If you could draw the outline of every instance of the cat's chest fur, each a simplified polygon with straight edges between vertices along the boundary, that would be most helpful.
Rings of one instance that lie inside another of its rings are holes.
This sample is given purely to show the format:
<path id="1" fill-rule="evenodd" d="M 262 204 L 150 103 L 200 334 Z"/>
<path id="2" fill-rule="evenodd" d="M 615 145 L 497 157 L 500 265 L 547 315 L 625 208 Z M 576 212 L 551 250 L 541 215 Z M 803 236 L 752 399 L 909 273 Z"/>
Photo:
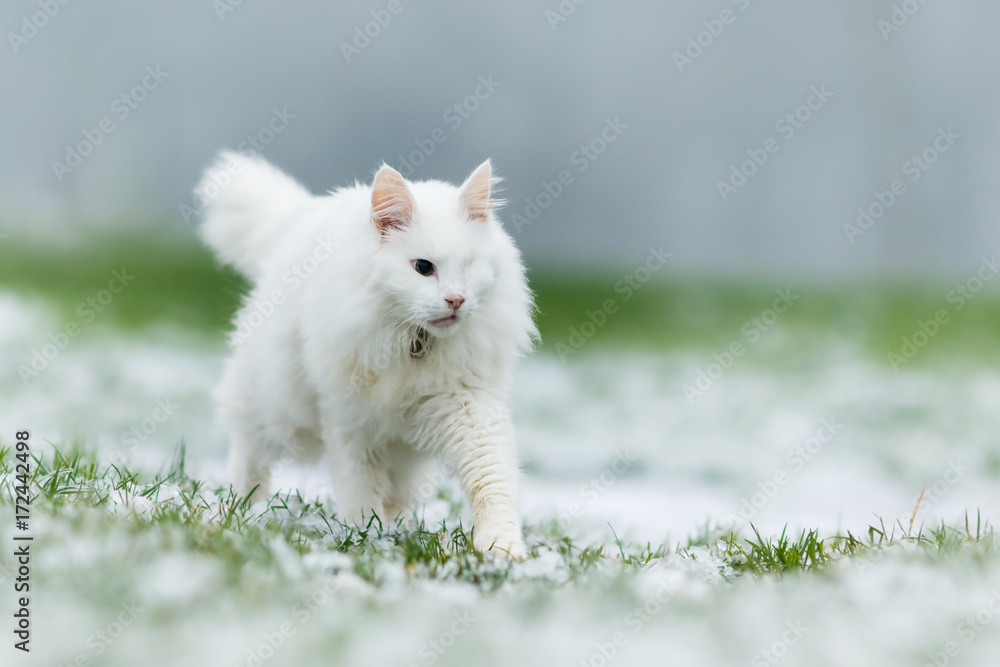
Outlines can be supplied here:
<path id="1" fill-rule="evenodd" d="M 392 357 L 388 363 L 367 363 L 356 355 L 352 355 L 347 361 L 346 375 L 353 398 L 367 402 L 370 407 L 384 413 L 397 414 L 404 410 L 406 406 L 425 398 L 451 392 L 482 383 L 483 378 L 476 368 L 467 364 L 456 351 L 457 341 L 423 336 Z"/>

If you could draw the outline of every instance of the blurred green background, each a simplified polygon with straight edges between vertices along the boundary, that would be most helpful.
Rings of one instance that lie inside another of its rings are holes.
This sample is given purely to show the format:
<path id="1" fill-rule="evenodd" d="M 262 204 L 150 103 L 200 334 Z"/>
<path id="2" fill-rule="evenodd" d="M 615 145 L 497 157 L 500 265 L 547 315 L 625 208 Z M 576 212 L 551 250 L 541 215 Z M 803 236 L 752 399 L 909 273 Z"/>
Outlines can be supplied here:
<path id="1" fill-rule="evenodd" d="M 748 342 L 741 329 L 773 304 L 776 289 L 791 289 L 799 298 L 754 345 L 748 345 L 747 357 L 761 357 L 769 362 L 796 359 L 807 362 L 810 352 L 836 341 L 849 341 L 888 365 L 887 353 L 897 351 L 938 309 L 947 309 L 951 318 L 908 365 L 947 360 L 957 356 L 996 366 L 1000 351 L 1000 295 L 986 288 L 957 312 L 946 297 L 959 281 L 918 282 L 864 281 L 836 285 L 782 281 L 705 279 L 662 271 L 626 299 L 613 288 L 626 272 L 600 267 L 588 271 L 580 266 L 567 270 L 528 267 L 530 280 L 536 296 L 542 353 L 555 353 L 557 343 L 568 343 L 572 330 L 587 321 L 586 312 L 599 310 L 606 299 L 614 299 L 618 308 L 576 354 L 585 354 L 610 346 L 655 351 L 720 351 L 735 341 Z M 222 338 L 248 286 L 242 277 L 217 263 L 195 238 L 109 235 L 69 247 L 24 243 L 0 245 L 0 285 L 22 295 L 41 297 L 57 306 L 71 320 L 79 303 L 107 285 L 110 269 L 126 267 L 136 280 L 100 315 L 99 324 L 137 332 L 151 326 L 170 325 L 210 338 Z"/>

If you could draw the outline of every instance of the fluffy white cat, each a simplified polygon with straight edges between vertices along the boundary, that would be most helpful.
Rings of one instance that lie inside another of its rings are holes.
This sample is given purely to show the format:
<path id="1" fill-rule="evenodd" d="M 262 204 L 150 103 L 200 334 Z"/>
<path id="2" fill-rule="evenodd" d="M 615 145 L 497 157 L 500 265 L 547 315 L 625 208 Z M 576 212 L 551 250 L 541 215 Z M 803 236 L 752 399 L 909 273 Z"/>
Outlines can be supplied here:
<path id="1" fill-rule="evenodd" d="M 517 504 L 518 464 L 506 397 L 513 363 L 530 349 L 537 333 L 532 317 L 533 303 L 518 250 L 493 213 L 498 202 L 490 195 L 497 182 L 488 159 L 459 187 L 437 181 L 409 182 L 388 165 L 380 167 L 371 186 L 358 184 L 316 197 L 263 159 L 227 152 L 208 170 L 196 191 L 208 202 L 200 235 L 222 260 L 246 275 L 254 285 L 235 321 L 233 348 L 215 397 L 230 439 L 230 472 L 238 493 L 268 496 L 271 468 L 290 453 L 328 457 L 339 511 L 345 519 L 360 522 L 373 513 L 386 520 L 406 511 L 431 457 L 438 455 L 460 480 L 475 519 L 474 546 L 521 558 L 525 553 Z"/>

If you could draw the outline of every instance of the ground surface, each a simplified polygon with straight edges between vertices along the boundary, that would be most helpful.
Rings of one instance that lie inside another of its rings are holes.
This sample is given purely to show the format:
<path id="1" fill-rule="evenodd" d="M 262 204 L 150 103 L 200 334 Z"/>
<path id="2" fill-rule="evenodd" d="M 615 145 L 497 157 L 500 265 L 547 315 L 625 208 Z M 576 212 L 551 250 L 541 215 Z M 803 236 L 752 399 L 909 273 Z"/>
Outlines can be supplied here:
<path id="1" fill-rule="evenodd" d="M 733 286 L 672 282 L 645 285 L 627 300 L 613 288 L 620 275 L 575 280 L 536 275 L 545 345 L 517 373 L 513 404 L 525 469 L 523 502 L 532 557 L 514 567 L 468 548 L 469 514 L 451 480 L 433 478 L 417 515 L 399 525 L 342 526 L 322 470 L 289 466 L 278 475 L 282 492 L 270 502 L 247 508 L 224 487 L 225 440 L 213 428 L 209 397 L 224 355 L 222 332 L 242 285 L 187 246 L 105 244 L 98 250 L 11 254 L 5 243 L 0 278 L 0 353 L 7 362 L 0 384 L 0 445 L 6 448 L 0 475 L 0 611 L 8 620 L 13 610 L 13 431 L 30 427 L 35 456 L 31 523 L 33 652 L 28 659 L 0 646 L 3 665 L 468 665 L 992 665 L 1000 649 L 1000 558 L 990 522 L 1000 510 L 1000 355 L 1000 305 L 983 293 L 957 311 L 947 297 L 952 285 L 831 291 L 781 283 Z M 951 317 L 898 372 L 888 359 L 940 308 Z M 17 370 L 71 321 L 82 328 L 38 374 L 24 381 Z M 123 267 L 137 277 L 89 322 L 86 303 Z M 572 334 L 610 297 L 619 309 L 576 350 Z M 797 300 L 771 324 L 765 324 L 777 290 L 791 289 Z M 729 362 L 724 351 L 739 342 L 747 351 Z"/>

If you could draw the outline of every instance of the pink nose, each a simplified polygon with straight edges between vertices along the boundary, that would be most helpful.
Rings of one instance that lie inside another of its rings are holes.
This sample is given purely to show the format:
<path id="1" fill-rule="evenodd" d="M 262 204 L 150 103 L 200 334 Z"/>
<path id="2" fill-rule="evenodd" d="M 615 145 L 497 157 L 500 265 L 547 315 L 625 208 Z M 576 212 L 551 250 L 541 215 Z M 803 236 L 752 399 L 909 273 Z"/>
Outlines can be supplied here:
<path id="1" fill-rule="evenodd" d="M 452 309 L 456 311 L 464 304 L 465 300 L 463 296 L 459 295 L 451 295 L 444 298 L 446 302 Z"/>

